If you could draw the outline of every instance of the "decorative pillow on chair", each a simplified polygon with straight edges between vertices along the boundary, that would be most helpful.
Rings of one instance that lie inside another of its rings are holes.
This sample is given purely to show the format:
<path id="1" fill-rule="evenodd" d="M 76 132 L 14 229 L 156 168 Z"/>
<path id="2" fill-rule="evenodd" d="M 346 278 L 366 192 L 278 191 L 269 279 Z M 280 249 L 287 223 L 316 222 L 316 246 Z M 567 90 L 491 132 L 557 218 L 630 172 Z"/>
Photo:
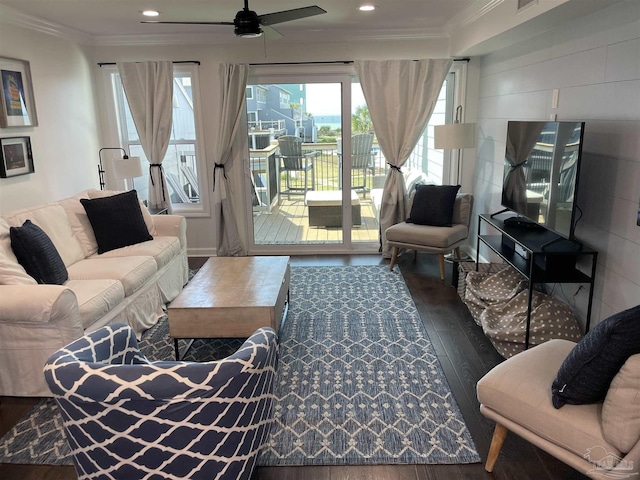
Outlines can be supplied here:
<path id="1" fill-rule="evenodd" d="M 559 408 L 566 404 L 582 404 L 599 402 L 605 398 L 611 382 L 628 358 L 632 355 L 640 353 L 640 305 L 616 314 L 602 321 L 577 344 L 564 361 L 552 385 L 552 400 L 555 408 Z"/>
<path id="2" fill-rule="evenodd" d="M 411 209 L 410 215 L 406 222 L 423 225 L 440 226 L 452 226 L 453 211 L 457 193 L 461 185 L 416 185 L 416 191 Z"/>
<path id="3" fill-rule="evenodd" d="M 30 220 L 26 220 L 21 227 L 10 227 L 11 247 L 18 261 L 24 268 L 28 274 L 41 284 L 53 284 L 62 285 L 68 280 L 68 273 L 65 265 L 55 246 L 48 235 L 38 226 L 33 224 Z"/>
<path id="4" fill-rule="evenodd" d="M 126 192 L 108 197 L 89 199 L 80 199 L 92 226 L 98 245 L 98 254 L 119 248 L 139 243 L 153 239 L 146 226 L 138 199 L 136 190 Z"/>

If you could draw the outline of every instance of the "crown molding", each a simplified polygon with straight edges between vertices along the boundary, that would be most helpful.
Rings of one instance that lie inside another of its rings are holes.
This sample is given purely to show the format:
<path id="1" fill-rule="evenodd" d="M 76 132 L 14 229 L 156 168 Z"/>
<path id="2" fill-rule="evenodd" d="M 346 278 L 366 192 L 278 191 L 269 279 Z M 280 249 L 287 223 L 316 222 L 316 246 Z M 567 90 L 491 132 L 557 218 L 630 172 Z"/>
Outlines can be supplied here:
<path id="1" fill-rule="evenodd" d="M 126 35 L 104 35 L 92 36 L 92 45 L 97 46 L 155 46 L 178 45 L 204 45 L 213 44 L 217 45 L 234 44 L 241 42 L 255 42 L 257 39 L 242 39 L 235 37 L 230 31 L 223 33 L 165 34 Z M 280 44 L 293 43 L 308 43 L 321 42 L 326 43 L 352 41 L 407 40 L 449 38 L 447 33 L 442 28 L 430 29 L 399 30 L 395 29 L 371 31 L 361 33 L 353 32 L 346 36 L 333 36 L 330 31 L 322 30 L 310 30 L 299 34 L 300 38 L 294 33 L 278 40 L 267 40 L 267 42 L 275 41 Z"/>
<path id="2" fill-rule="evenodd" d="M 83 32 L 48 21 L 26 14 L 7 6 L 0 4 L 0 17 L 4 23 L 15 25 L 42 33 L 62 38 L 78 44 L 90 45 L 92 42 L 92 36 Z"/>
<path id="3" fill-rule="evenodd" d="M 447 32 L 451 33 L 457 29 L 465 27 L 475 22 L 508 0 L 476 0 L 475 2 L 457 14 L 447 23 L 446 28 Z"/>

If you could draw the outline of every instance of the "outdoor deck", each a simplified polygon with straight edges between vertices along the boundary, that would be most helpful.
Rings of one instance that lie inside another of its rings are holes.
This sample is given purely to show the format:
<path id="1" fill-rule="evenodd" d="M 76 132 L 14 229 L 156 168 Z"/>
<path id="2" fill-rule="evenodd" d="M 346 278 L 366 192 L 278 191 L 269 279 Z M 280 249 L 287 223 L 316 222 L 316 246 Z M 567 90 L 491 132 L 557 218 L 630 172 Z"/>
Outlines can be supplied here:
<path id="1" fill-rule="evenodd" d="M 335 227 L 321 227 L 309 226 L 308 209 L 305 205 L 304 196 L 300 195 L 296 197 L 292 195 L 290 201 L 284 193 L 281 197 L 278 205 L 273 207 L 271 212 L 261 211 L 254 212 L 254 233 L 255 243 L 263 245 L 270 244 L 330 243 L 342 243 L 342 229 Z M 354 226 L 352 230 L 352 242 L 378 242 L 378 225 L 373 211 L 369 193 L 365 199 L 363 194 L 359 192 L 362 222 L 361 226 Z"/>
<path id="2" fill-rule="evenodd" d="M 250 151 L 251 168 L 256 186 L 256 192 L 260 199 L 261 205 L 254 207 L 254 242 L 259 245 L 281 244 L 328 243 L 342 243 L 342 229 L 338 227 L 323 227 L 309 226 L 309 212 L 305 202 L 305 195 L 300 192 L 288 194 L 285 178 L 286 173 L 280 171 L 278 144 L 272 144 L 262 149 Z M 365 185 L 366 191 L 361 188 L 357 190 L 361 211 L 361 225 L 352 227 L 352 242 L 378 242 L 378 227 L 371 201 L 370 189 L 383 185 L 375 183 L 384 181 L 386 164 L 378 150 L 372 153 L 371 163 L 365 174 L 362 170 L 352 172 L 352 185 Z M 313 160 L 314 180 L 313 191 L 335 191 L 341 189 L 340 172 L 340 164 L 336 143 L 315 144 L 304 144 L 303 151 L 317 153 Z M 298 172 L 289 179 L 291 187 L 300 188 L 304 187 L 303 174 Z"/>

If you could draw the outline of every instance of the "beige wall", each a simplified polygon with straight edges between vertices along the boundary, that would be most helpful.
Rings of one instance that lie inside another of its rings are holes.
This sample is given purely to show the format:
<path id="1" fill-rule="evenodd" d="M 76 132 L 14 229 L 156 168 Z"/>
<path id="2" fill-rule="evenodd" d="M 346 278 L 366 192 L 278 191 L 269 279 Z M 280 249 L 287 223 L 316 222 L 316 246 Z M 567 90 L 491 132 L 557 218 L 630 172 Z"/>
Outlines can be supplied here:
<path id="1" fill-rule="evenodd" d="M 99 143 L 92 77 L 93 66 L 85 48 L 61 38 L 13 25 L 0 23 L 0 56 L 29 60 L 39 125 L 35 127 L 19 127 L 0 129 L 0 137 L 30 136 L 36 173 L 0 180 L 0 213 L 66 197 L 88 188 L 96 188 L 98 184 L 97 168 Z"/>

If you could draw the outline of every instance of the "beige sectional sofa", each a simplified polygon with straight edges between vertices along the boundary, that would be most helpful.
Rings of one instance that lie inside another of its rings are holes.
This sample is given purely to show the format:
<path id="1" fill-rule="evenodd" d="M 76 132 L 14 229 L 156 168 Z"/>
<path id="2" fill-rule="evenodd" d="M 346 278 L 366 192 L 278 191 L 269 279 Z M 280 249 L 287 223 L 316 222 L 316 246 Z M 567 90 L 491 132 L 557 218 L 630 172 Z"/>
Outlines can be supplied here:
<path id="1" fill-rule="evenodd" d="M 0 218 L 0 396 L 50 396 L 41 368 L 47 359 L 55 351 L 88 332 L 110 323 L 121 322 L 129 324 L 138 335 L 157 322 L 163 311 L 164 304 L 176 297 L 188 280 L 188 270 L 186 250 L 186 222 L 184 217 L 173 215 L 152 215 L 140 204 L 146 226 L 153 239 L 100 254 L 93 230 L 80 199 L 92 199 L 119 193 L 94 190 L 87 190 L 67 199 L 6 214 Z M 19 263 L 11 247 L 10 226 L 22 226 L 29 219 L 48 235 L 66 266 L 69 279 L 62 285 L 38 284 Z"/>

